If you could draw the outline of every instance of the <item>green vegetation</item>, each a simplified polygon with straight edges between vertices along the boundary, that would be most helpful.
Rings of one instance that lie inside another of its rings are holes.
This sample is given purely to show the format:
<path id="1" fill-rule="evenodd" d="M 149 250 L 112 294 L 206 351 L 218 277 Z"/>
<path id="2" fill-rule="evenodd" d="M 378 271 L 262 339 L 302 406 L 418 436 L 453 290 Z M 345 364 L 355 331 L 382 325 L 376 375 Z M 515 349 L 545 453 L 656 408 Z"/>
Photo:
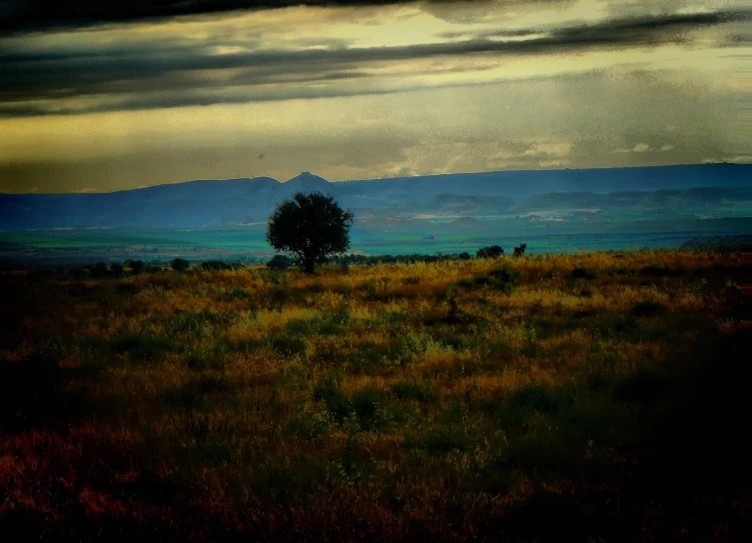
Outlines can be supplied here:
<path id="1" fill-rule="evenodd" d="M 269 217 L 266 236 L 269 243 L 274 249 L 294 255 L 294 263 L 307 273 L 313 273 L 315 266 L 326 262 L 327 258 L 333 254 L 343 253 L 350 248 L 349 232 L 354 222 L 354 215 L 348 210 L 343 210 L 331 195 L 325 195 L 316 191 L 308 193 L 295 193 L 290 200 L 284 201 L 277 205 Z"/>
<path id="2" fill-rule="evenodd" d="M 48 274 L 15 271 L 0 273 L 0 404 L 0 530 L 9 540 L 320 541 L 542 541 L 741 540 L 745 512 L 739 501 L 752 483 L 745 445 L 749 439 L 747 395 L 752 381 L 747 290 L 752 264 L 743 254 L 670 251 L 444 258 L 426 262 L 339 261 L 319 267 L 315 274 L 257 266 L 197 265 L 185 269 L 96 266 L 81 275 L 53 270 Z"/>

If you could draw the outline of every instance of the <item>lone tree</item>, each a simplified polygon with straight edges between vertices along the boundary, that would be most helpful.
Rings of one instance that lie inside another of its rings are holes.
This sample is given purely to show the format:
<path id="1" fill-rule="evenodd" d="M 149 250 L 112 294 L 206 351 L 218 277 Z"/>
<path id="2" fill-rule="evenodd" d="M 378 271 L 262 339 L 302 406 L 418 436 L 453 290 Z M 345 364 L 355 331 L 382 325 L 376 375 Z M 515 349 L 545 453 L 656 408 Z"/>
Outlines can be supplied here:
<path id="1" fill-rule="evenodd" d="M 516 257 L 520 257 L 524 256 L 526 249 L 526 244 L 520 244 L 520 246 L 516 247 L 514 247 L 514 252 L 513 256 Z"/>
<path id="2" fill-rule="evenodd" d="M 307 273 L 313 273 L 315 265 L 324 262 L 329 255 L 346 251 L 350 247 L 349 232 L 355 216 L 348 210 L 343 210 L 332 196 L 315 191 L 310 193 L 295 193 L 291 199 L 278 204 L 268 219 L 266 239 L 274 249 L 295 255 L 294 263 Z"/>

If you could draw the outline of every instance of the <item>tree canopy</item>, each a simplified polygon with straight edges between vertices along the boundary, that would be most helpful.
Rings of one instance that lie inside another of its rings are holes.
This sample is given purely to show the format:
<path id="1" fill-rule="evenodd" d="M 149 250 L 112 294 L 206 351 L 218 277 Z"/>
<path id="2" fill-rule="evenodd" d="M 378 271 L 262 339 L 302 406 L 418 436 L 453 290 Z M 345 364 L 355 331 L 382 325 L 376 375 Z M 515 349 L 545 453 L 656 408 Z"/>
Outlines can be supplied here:
<path id="1" fill-rule="evenodd" d="M 476 258 L 497 258 L 505 254 L 503 248 L 498 245 L 492 245 L 494 246 L 483 247 L 478 249 L 476 253 Z"/>
<path id="2" fill-rule="evenodd" d="M 268 219 L 266 238 L 270 245 L 277 250 L 292 254 L 297 265 L 306 272 L 312 273 L 316 264 L 324 263 L 328 255 L 345 252 L 350 248 L 349 232 L 354 220 L 354 215 L 348 210 L 343 210 L 331 195 L 326 195 L 316 191 L 308 193 L 295 193 L 291 199 L 279 203 Z"/>

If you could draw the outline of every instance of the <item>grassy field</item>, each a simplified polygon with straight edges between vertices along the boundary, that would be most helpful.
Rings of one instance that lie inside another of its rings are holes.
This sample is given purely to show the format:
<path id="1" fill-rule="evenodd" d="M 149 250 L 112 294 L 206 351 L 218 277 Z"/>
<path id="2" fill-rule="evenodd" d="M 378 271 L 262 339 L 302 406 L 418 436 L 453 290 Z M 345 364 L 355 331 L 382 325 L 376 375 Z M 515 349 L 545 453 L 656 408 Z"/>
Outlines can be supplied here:
<path id="1" fill-rule="evenodd" d="M 143 274 L 118 280 L 63 281 L 8 271 L 0 280 L 0 438 L 0 530 L 4 540 L 141 541 L 403 541 L 741 541 L 748 532 L 752 502 L 749 454 L 750 333 L 742 321 L 750 316 L 745 283 L 752 275 L 752 265 L 745 255 L 661 251 L 598 253 L 420 264 L 320 269 L 315 276 L 253 267 L 234 271 Z"/>
<path id="2" fill-rule="evenodd" d="M 584 250 L 638 250 L 642 248 L 663 249 L 679 248 L 687 241 L 699 237 L 740 235 L 752 233 L 752 218 L 746 217 L 698 220 L 677 218 L 667 214 L 666 219 L 545 222 L 536 222 L 527 217 L 483 221 L 459 226 L 431 220 L 363 220 L 352 229 L 352 252 L 371 256 L 389 254 L 395 255 L 474 252 L 478 247 L 499 244 L 509 252 L 513 246 L 526 243 L 530 254 L 552 254 L 578 252 Z M 28 264 L 110 261 L 122 261 L 129 258 L 148 260 L 165 260 L 181 257 L 194 261 L 215 259 L 236 260 L 249 258 L 267 260 L 275 254 L 265 238 L 265 224 L 252 226 L 196 229 L 71 229 L 0 231 L 0 266 L 21 262 Z"/>

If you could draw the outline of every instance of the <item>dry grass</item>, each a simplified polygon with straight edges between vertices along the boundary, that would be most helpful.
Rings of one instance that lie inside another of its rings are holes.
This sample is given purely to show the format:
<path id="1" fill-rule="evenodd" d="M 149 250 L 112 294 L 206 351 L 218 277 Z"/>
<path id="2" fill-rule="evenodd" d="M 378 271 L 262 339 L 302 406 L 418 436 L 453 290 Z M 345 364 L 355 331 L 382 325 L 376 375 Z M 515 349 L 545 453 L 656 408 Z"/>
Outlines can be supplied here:
<path id="1" fill-rule="evenodd" d="M 50 537 L 68 540 L 371 540 L 626 540 L 641 539 L 732 540 L 742 513 L 733 505 L 749 474 L 736 449 L 746 430 L 737 421 L 750 373 L 741 362 L 749 337 L 725 333 L 739 316 L 739 285 L 751 270 L 742 255 L 669 251 L 601 253 L 349 268 L 322 268 L 315 276 L 253 268 L 233 271 L 143 274 L 118 280 L 71 282 L 8 274 L 2 277 L 0 316 L 9 323 L 0 334 L 0 530 L 19 541 Z"/>

